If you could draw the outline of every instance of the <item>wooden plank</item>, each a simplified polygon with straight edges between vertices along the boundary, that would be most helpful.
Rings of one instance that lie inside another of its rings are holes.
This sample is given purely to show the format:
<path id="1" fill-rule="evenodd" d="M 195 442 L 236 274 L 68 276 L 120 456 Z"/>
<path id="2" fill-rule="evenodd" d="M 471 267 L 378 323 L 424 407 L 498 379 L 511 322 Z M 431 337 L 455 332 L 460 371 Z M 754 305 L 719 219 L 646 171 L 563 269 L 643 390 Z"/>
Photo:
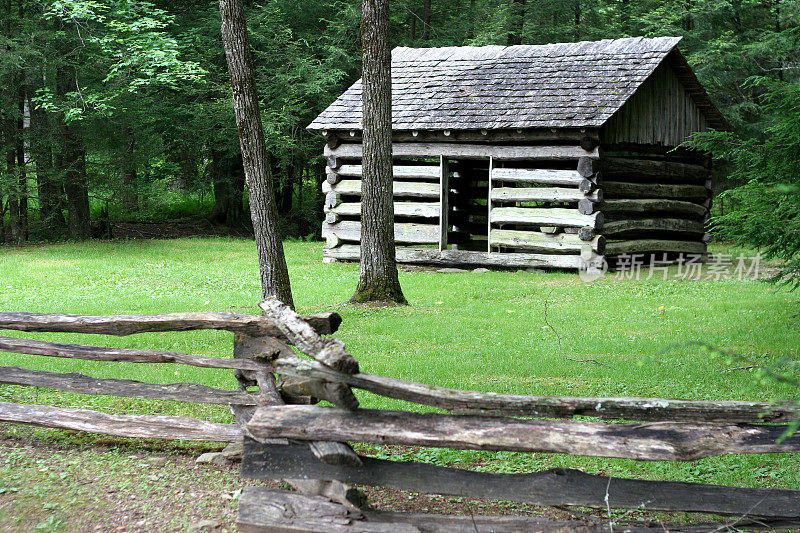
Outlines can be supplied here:
<path id="1" fill-rule="evenodd" d="M 491 190 L 491 199 L 494 201 L 503 201 L 520 202 L 533 201 L 556 202 L 577 202 L 581 200 L 587 199 L 598 201 L 602 198 L 602 191 L 596 190 L 587 194 L 578 189 L 564 188 L 554 188 L 536 187 L 532 188 L 512 187 L 498 187 Z"/>
<path id="2" fill-rule="evenodd" d="M 285 357 L 281 353 L 279 358 L 272 362 L 281 373 L 340 382 L 383 396 L 438 408 L 453 412 L 505 416 L 560 418 L 571 418 L 575 416 L 590 416 L 605 419 L 622 419 L 644 421 L 690 421 L 726 423 L 787 423 L 800 416 L 800 407 L 794 402 L 775 402 L 676 400 L 660 398 L 537 396 L 506 394 L 451 389 L 365 373 L 345 374 L 333 371 L 323 365 L 294 356 Z"/>
<path id="3" fill-rule="evenodd" d="M 576 269 L 580 268 L 580 258 L 576 255 L 536 254 L 532 253 L 508 253 L 477 251 L 448 249 L 439 251 L 434 249 L 400 247 L 396 248 L 396 260 L 400 263 L 441 265 L 446 266 L 456 266 L 469 265 L 508 268 L 549 268 Z M 355 261 L 360 260 L 360 245 L 343 245 L 336 248 L 327 249 L 323 250 L 324 257 Z"/>
<path id="4" fill-rule="evenodd" d="M 245 438 L 242 477 L 252 479 L 300 478 L 305 479 L 334 479 L 347 483 L 394 488 L 407 491 L 520 502 L 540 506 L 576 506 L 598 508 L 699 512 L 727 515 L 746 515 L 769 518 L 800 519 L 800 491 L 794 490 L 741 488 L 705 484 L 668 481 L 648 481 L 587 474 L 575 469 L 555 468 L 533 473 L 502 474 L 467 470 L 414 462 L 399 462 L 360 456 L 361 466 L 333 466 L 320 462 L 303 446 L 262 445 Z"/>
<path id="5" fill-rule="evenodd" d="M 409 179 L 438 180 L 440 175 L 440 167 L 436 165 L 393 165 L 393 179 Z M 362 177 L 362 165 L 343 165 L 335 172 L 342 176 Z"/>
<path id="6" fill-rule="evenodd" d="M 434 224 L 400 223 L 395 223 L 394 228 L 395 242 L 402 243 L 427 244 L 437 244 L 439 241 L 439 226 Z M 361 221 L 348 221 L 344 220 L 334 224 L 323 223 L 322 228 L 322 236 L 325 237 L 330 234 L 334 234 L 343 241 L 352 242 L 360 242 L 361 238 Z"/>
<path id="7" fill-rule="evenodd" d="M 244 487 L 240 502 L 237 523 L 238 530 L 243 533 L 439 533 L 462 533 L 466 531 L 477 533 L 515 533 L 526 532 L 549 533 L 609 533 L 608 521 L 558 520 L 527 516 L 462 516 L 431 514 L 418 514 L 372 510 L 356 511 L 345 505 L 333 502 L 323 496 L 313 496 L 255 486 Z M 726 528 L 725 524 L 707 523 L 699 525 L 687 524 L 664 524 L 660 522 L 655 527 L 644 524 L 634 524 L 622 523 L 615 519 L 614 523 L 615 529 L 627 533 L 697 533 Z M 738 520 L 735 527 L 753 527 L 752 521 Z"/>
<path id="8" fill-rule="evenodd" d="M 706 254 L 707 250 L 706 244 L 699 241 L 685 241 L 669 240 L 647 239 L 642 239 L 638 240 L 629 240 L 614 242 L 606 242 L 606 256 L 614 256 L 623 254 L 646 253 L 653 253 L 655 252 L 664 253 Z"/>
<path id="9" fill-rule="evenodd" d="M 701 235 L 705 233 L 705 227 L 704 223 L 696 220 L 680 219 L 676 218 L 654 218 L 650 219 L 636 219 L 616 220 L 605 223 L 602 230 L 604 235 L 608 236 L 645 231 L 649 233 L 658 232 L 669 232 Z"/>
<path id="10" fill-rule="evenodd" d="M 527 231 L 491 229 L 491 240 L 494 245 L 500 245 L 545 252 L 580 252 L 583 247 L 588 244 L 596 252 L 602 254 L 605 246 L 605 237 L 597 236 L 588 241 L 583 240 L 576 234 L 548 234 L 536 231 Z"/>
<path id="11" fill-rule="evenodd" d="M 448 161 L 441 155 L 439 170 L 439 196 L 440 200 L 439 205 L 439 232 L 438 247 L 440 251 L 448 247 L 448 232 L 450 227 L 449 218 L 449 213 L 450 209 L 449 202 L 449 176 L 450 174 Z"/>
<path id="12" fill-rule="evenodd" d="M 622 178 L 630 180 L 642 179 L 674 183 L 702 183 L 711 176 L 710 170 L 701 165 L 670 161 L 614 157 L 604 157 L 599 163 L 602 172 L 607 179 L 617 179 Z"/>
<path id="13" fill-rule="evenodd" d="M 134 363 L 175 363 L 207 368 L 214 368 L 238 370 L 260 370 L 264 364 L 253 361 L 222 358 L 194 356 L 175 352 L 162 352 L 150 350 L 107 348 L 81 345 L 54 343 L 42 341 L 4 337 L 0 337 L 0 351 L 23 354 L 82 359 L 100 361 L 118 361 Z"/>
<path id="14" fill-rule="evenodd" d="M 530 420 L 469 415 L 454 415 L 361 409 L 354 411 L 313 406 L 259 407 L 248 425 L 249 431 L 257 437 L 345 441 L 461 449 L 549 453 L 561 453 L 593 457 L 609 457 L 657 461 L 687 461 L 720 455 L 800 452 L 800 435 L 795 435 L 777 443 L 786 428 L 778 425 L 747 425 L 661 422 L 634 424 L 616 424 L 571 420 Z"/>
<path id="15" fill-rule="evenodd" d="M 139 415 L 114 415 L 90 410 L 58 408 L 49 406 L 0 402 L 0 421 L 7 422 L 133 438 L 148 438 L 197 441 L 236 442 L 242 440 L 242 433 L 235 424 L 221 424 L 186 417 Z"/>
<path id="16" fill-rule="evenodd" d="M 447 135 L 443 130 L 393 130 L 392 137 L 394 143 L 415 142 L 457 143 L 464 142 L 537 142 L 548 141 L 558 144 L 567 141 L 575 143 L 585 138 L 598 139 L 599 133 L 598 129 L 570 128 L 541 128 L 537 129 L 517 129 L 479 130 L 449 130 Z M 362 135 L 360 131 L 355 131 L 353 136 L 348 132 L 341 135 L 347 135 L 349 142 L 362 142 Z"/>
<path id="17" fill-rule="evenodd" d="M 492 156 L 499 160 L 568 160 L 586 156 L 598 158 L 598 149 L 587 151 L 578 146 L 549 146 L 545 145 L 525 146 L 517 146 L 477 144 L 418 143 L 392 143 L 393 157 L 443 157 L 461 159 L 484 159 Z M 359 142 L 341 145 L 335 149 L 325 146 L 324 153 L 325 157 L 333 155 L 344 158 L 362 158 L 362 146 Z"/>
<path id="18" fill-rule="evenodd" d="M 440 206 L 439 202 L 394 202 L 394 213 L 396 217 L 415 217 L 437 219 L 440 213 Z M 333 212 L 343 216 L 361 216 L 361 202 L 349 202 L 347 203 L 342 203 L 326 211 Z"/>
<path id="19" fill-rule="evenodd" d="M 606 198 L 615 200 L 626 198 L 663 198 L 683 200 L 702 201 L 708 199 L 708 192 L 705 186 L 691 185 L 678 185 L 654 183 L 644 183 L 614 182 L 604 181 L 603 187 Z"/>
<path id="20" fill-rule="evenodd" d="M 498 207 L 491 210 L 491 223 L 496 224 L 502 224 L 506 223 L 554 226 L 563 227 L 567 226 L 576 227 L 590 226 L 594 229 L 602 228 L 604 218 L 601 212 L 583 216 L 577 209 L 557 208 L 531 208 L 509 207 Z"/>
<path id="21" fill-rule="evenodd" d="M 596 207 L 608 215 L 619 214 L 641 214 L 662 213 L 678 215 L 678 214 L 699 217 L 703 217 L 708 213 L 708 209 L 702 205 L 690 202 L 676 200 L 662 199 L 622 199 L 618 200 L 605 200 Z"/>
<path id="22" fill-rule="evenodd" d="M 234 313 L 174 313 L 150 315 L 126 315 L 106 316 L 63 314 L 52 314 L 13 312 L 0 312 L 0 329 L 6 329 L 36 332 L 57 332 L 103 334 L 121 336 L 140 333 L 213 329 L 245 333 L 252 335 L 280 336 L 280 330 L 277 325 L 264 317 Z M 303 317 L 319 334 L 329 334 L 335 332 L 341 322 L 341 317 L 336 313 L 322 313 Z"/>
<path id="23" fill-rule="evenodd" d="M 434 198 L 438 200 L 439 196 L 439 184 L 435 183 L 413 182 L 407 182 L 395 181 L 393 184 L 393 191 L 394 197 L 427 198 Z M 326 181 L 322 185 L 322 189 L 324 193 L 336 192 L 342 195 L 360 196 L 362 194 L 361 189 L 361 180 L 343 180 L 333 185 Z"/>
<path id="24" fill-rule="evenodd" d="M 530 183 L 571 186 L 577 187 L 584 178 L 578 171 L 574 170 L 538 169 L 506 168 L 494 168 L 492 174 L 492 180 L 500 182 L 509 182 Z"/>
<path id="25" fill-rule="evenodd" d="M 55 373 L 33 370 L 10 366 L 0 366 L 0 383 L 14 385 L 44 387 L 73 393 L 145 398 L 150 399 L 212 404 L 224 404 L 257 405 L 253 395 L 240 391 L 218 389 L 192 383 L 160 384 L 152 384 L 129 380 L 93 378 L 79 373 Z"/>

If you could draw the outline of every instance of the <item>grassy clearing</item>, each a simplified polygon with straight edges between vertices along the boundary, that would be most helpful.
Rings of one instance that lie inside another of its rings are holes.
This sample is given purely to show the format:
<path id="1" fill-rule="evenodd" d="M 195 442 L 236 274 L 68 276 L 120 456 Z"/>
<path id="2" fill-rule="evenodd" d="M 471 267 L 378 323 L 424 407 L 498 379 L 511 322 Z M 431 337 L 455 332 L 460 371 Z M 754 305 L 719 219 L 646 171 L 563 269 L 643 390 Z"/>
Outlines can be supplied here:
<path id="1" fill-rule="evenodd" d="M 320 243 L 287 242 L 286 247 L 296 304 L 302 313 L 335 309 L 345 317 L 339 334 L 366 371 L 449 387 L 526 394 L 659 396 L 673 398 L 749 400 L 800 399 L 800 392 L 789 385 L 756 382 L 751 371 L 726 369 L 743 364 L 727 362 L 689 343 L 702 342 L 737 353 L 759 365 L 787 356 L 798 360 L 800 294 L 756 281 L 620 280 L 611 277 L 589 285 L 568 273 L 510 272 L 447 274 L 424 271 L 401 272 L 401 281 L 411 307 L 383 309 L 341 306 L 355 287 L 359 268 L 354 264 L 322 265 Z M 0 310 L 97 314 L 150 313 L 201 310 L 255 312 L 260 293 L 253 241 L 230 239 L 183 239 L 171 241 L 137 241 L 54 245 L 0 249 Z M 686 464 L 642 463 L 533 454 L 457 452 L 447 450 L 395 451 L 363 447 L 374 452 L 440 463 L 507 471 L 522 471 L 557 466 L 577 467 L 589 472 L 749 486 L 800 488 L 800 458 L 792 455 L 742 456 L 709 459 Z M 234 389 L 232 373 L 168 365 L 139 365 L 78 361 L 2 354 L 0 364 L 164 383 L 187 381 Z M 176 414 L 229 422 L 227 408 L 77 395 L 9 386 L 0 387 L 0 400 L 92 408 L 116 412 Z M 122 347 L 144 347 L 205 355 L 230 356 L 232 335 L 216 331 L 141 335 L 124 338 L 58 334 L 24 335 L 41 339 Z M 365 407 L 410 408 L 402 403 L 358 393 Z M 596 360 L 603 365 L 569 360 Z"/>

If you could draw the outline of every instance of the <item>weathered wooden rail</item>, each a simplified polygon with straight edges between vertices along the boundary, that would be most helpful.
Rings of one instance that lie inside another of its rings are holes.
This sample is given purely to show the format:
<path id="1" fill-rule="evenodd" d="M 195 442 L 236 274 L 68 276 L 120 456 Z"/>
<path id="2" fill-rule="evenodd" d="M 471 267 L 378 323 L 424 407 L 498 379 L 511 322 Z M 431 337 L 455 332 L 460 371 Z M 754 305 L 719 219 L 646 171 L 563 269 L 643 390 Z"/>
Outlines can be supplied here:
<path id="1" fill-rule="evenodd" d="M 523 517 L 476 517 L 472 520 L 437 515 L 379 512 L 364 508 L 364 498 L 350 483 L 465 497 L 509 500 L 536 505 L 693 512 L 734 517 L 738 527 L 781 528 L 800 526 L 800 491 L 616 478 L 560 468 L 521 474 L 479 472 L 420 463 L 389 461 L 356 454 L 346 442 L 570 454 L 654 461 L 687 461 L 724 454 L 800 452 L 800 435 L 777 442 L 789 423 L 800 414 L 797 403 L 674 400 L 651 398 L 540 397 L 449 389 L 364 373 L 340 340 L 325 336 L 336 331 L 341 319 L 334 313 L 301 317 L 275 299 L 261 303 L 262 317 L 228 313 L 101 317 L 0 312 L 0 329 L 124 335 L 149 332 L 221 329 L 234 332 L 233 359 L 148 350 L 109 348 L 0 337 L 0 352 L 106 361 L 182 364 L 235 371 L 238 390 L 224 390 L 188 383 L 161 385 L 121 379 L 99 379 L 75 373 L 59 374 L 9 366 L 0 368 L 0 383 L 45 387 L 72 392 L 230 405 L 237 424 L 222 424 L 181 417 L 120 415 L 39 405 L 0 403 L 0 421 L 134 437 L 245 442 L 243 477 L 287 480 L 299 493 L 247 487 L 240 502 L 239 526 L 242 531 L 496 531 L 608 531 L 608 521 L 559 522 Z M 450 412 L 429 413 L 360 409 L 353 388 Z M 669 531 L 707 531 L 718 524 L 670 525 Z M 625 531 L 664 531 L 663 525 L 626 524 Z M 329 401 L 334 407 L 313 406 L 319 399 Z M 577 416 L 591 416 L 599 420 L 568 420 Z M 258 392 L 248 392 L 247 386 L 256 384 Z"/>
<path id="2" fill-rule="evenodd" d="M 238 390 L 225 390 L 192 383 L 156 384 L 124 379 L 100 379 L 77 373 L 56 373 L 21 368 L 14 366 L 0 366 L 0 384 L 42 387 L 74 393 L 117 396 L 196 403 L 223 404 L 239 407 L 264 404 L 259 393 L 247 393 L 242 373 L 269 372 L 270 366 L 250 359 L 203 357 L 180 353 L 67 344 L 0 336 L 0 351 L 43 356 L 114 362 L 182 364 L 208 368 L 234 370 L 240 379 Z M 0 329 L 35 332 L 89 333 L 122 336 L 141 333 L 211 329 L 231 331 L 239 336 L 265 336 L 269 338 L 285 338 L 274 321 L 265 317 L 230 313 L 182 313 L 150 315 L 89 316 L 85 315 L 0 312 Z M 0 402 L 0 421 L 20 423 L 128 437 L 135 437 L 232 442 L 242 439 L 242 430 L 238 425 L 216 423 L 181 417 L 115 415 L 89 410 Z M 335 312 L 303 317 L 318 334 L 332 334 L 338 327 L 342 319 Z"/>

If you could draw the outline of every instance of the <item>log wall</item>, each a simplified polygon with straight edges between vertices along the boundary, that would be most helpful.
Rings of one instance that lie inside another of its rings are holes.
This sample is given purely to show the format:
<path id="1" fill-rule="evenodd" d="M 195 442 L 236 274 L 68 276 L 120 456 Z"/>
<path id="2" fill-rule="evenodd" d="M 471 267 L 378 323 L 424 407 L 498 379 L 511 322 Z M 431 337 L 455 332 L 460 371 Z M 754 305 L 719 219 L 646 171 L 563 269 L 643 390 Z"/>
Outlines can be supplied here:
<path id="1" fill-rule="evenodd" d="M 578 209 L 580 201 L 597 203 L 603 200 L 596 163 L 598 153 L 596 132 L 581 133 L 582 137 L 540 133 L 534 136 L 537 144 L 523 143 L 524 134 L 509 136 L 517 143 L 504 145 L 473 142 L 433 142 L 425 136 L 419 143 L 397 134 L 393 147 L 395 164 L 393 169 L 394 187 L 395 234 L 398 262 L 519 268 L 534 267 L 577 269 L 588 259 L 601 259 L 605 242 L 599 231 L 603 225 L 603 213 L 582 214 Z M 334 147 L 326 146 L 327 176 L 322 188 L 326 198 L 322 235 L 326 242 L 323 254 L 325 261 L 360 260 L 361 161 L 362 147 L 360 142 L 341 142 Z"/>
<path id="2" fill-rule="evenodd" d="M 656 260 L 673 261 L 681 254 L 695 254 L 706 260 L 706 225 L 711 199 L 711 169 L 707 158 L 688 150 L 669 150 L 663 146 L 608 142 L 618 138 L 609 124 L 601 131 L 586 131 L 581 139 L 530 131 L 528 144 L 524 142 L 525 131 L 509 136 L 505 144 L 479 143 L 480 135 L 448 141 L 426 134 L 417 142 L 401 133 L 395 135 L 394 195 L 396 252 L 400 262 L 458 266 L 578 268 L 601 268 L 606 260 L 613 266 L 634 253 L 643 264 Z M 360 260 L 360 234 L 361 143 L 350 141 L 325 150 L 329 170 L 323 187 L 326 197 L 322 234 L 325 239 L 324 261 Z M 681 128 L 663 131 L 683 135 Z"/>

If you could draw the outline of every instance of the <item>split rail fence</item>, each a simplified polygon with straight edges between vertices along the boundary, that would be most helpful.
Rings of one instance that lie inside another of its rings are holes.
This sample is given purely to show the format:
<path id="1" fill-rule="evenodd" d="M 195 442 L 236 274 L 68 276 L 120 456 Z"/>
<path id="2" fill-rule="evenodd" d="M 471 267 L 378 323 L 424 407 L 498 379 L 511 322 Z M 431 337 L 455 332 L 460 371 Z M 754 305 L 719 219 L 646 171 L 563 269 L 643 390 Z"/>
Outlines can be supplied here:
<path id="1" fill-rule="evenodd" d="M 0 312 L 0 329 L 121 335 L 149 332 L 221 329 L 235 332 L 233 359 L 144 350 L 102 348 L 0 337 L 0 350 L 23 354 L 144 363 L 177 363 L 235 371 L 241 390 L 220 390 L 193 384 L 161 385 L 0 367 L 0 383 L 43 386 L 66 391 L 231 405 L 237 424 L 218 424 L 180 417 L 124 416 L 47 406 L 0 403 L 0 421 L 80 430 L 121 436 L 223 441 L 244 440 L 243 477 L 286 480 L 299 491 L 293 492 L 247 486 L 240 502 L 239 526 L 241 531 L 395 532 L 458 531 L 609 531 L 609 522 L 595 519 L 556 521 L 527 517 L 460 517 L 370 510 L 354 484 L 389 487 L 408 491 L 521 502 L 534 505 L 703 513 L 733 517 L 728 522 L 739 528 L 787 528 L 800 526 L 800 491 L 616 478 L 560 468 L 531 473 L 507 474 L 472 471 L 421 463 L 383 460 L 357 454 L 347 442 L 463 449 L 551 453 L 655 461 L 687 461 L 728 454 L 791 453 L 800 452 L 800 435 L 778 439 L 800 412 L 796 403 L 671 400 L 656 398 L 539 397 L 448 389 L 360 372 L 358 363 L 337 338 L 324 336 L 335 331 L 341 319 L 334 313 L 301 317 L 275 299 L 260 303 L 263 317 L 228 313 L 101 317 Z M 423 413 L 359 408 L 353 388 L 450 412 Z M 667 526 L 670 531 L 703 531 L 726 526 L 719 522 Z M 619 531 L 664 531 L 664 524 L 630 523 L 614 528 Z M 312 405 L 320 399 L 332 403 L 334 407 Z M 250 384 L 258 384 L 258 392 L 245 391 Z M 602 420 L 570 419 L 579 415 Z"/>

